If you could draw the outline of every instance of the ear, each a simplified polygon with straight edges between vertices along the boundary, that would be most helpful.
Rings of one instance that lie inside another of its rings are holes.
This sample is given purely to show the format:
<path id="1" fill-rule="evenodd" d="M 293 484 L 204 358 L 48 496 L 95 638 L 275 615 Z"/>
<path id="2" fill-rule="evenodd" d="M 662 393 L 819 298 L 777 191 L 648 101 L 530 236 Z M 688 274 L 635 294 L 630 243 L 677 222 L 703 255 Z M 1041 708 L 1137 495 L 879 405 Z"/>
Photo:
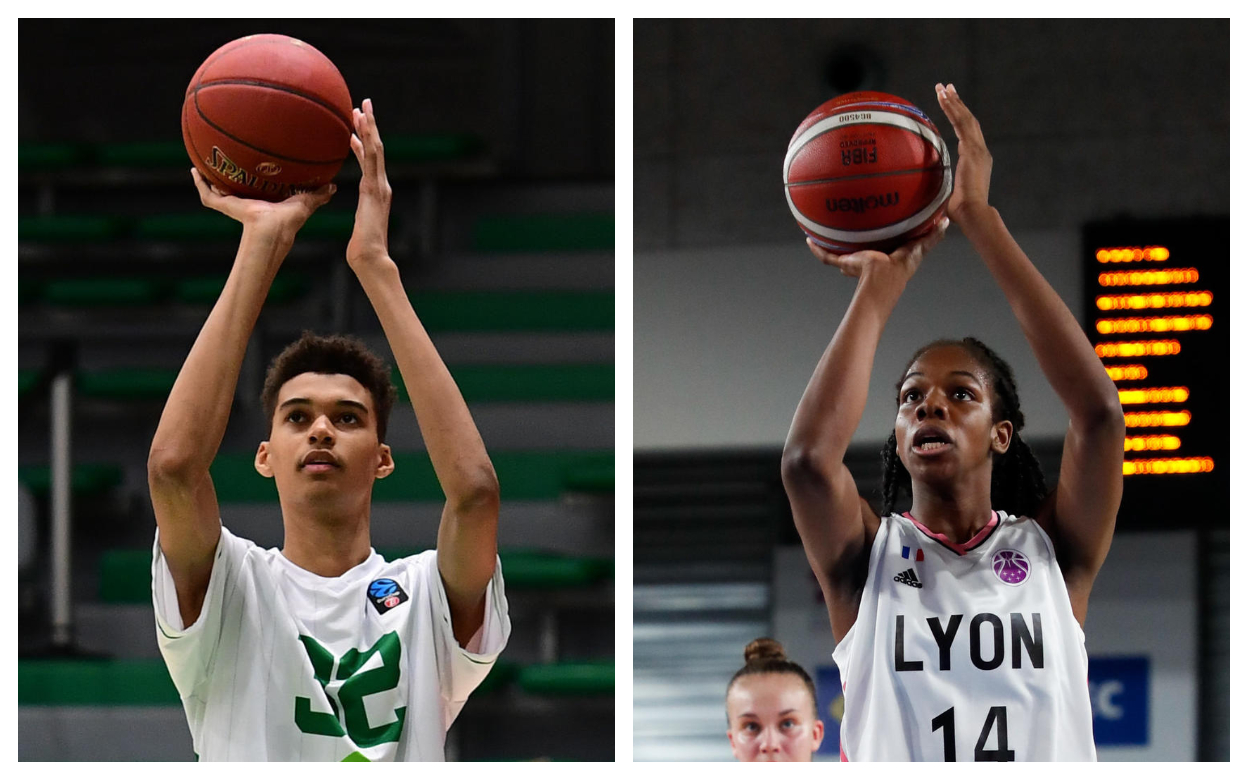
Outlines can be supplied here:
<path id="1" fill-rule="evenodd" d="M 1013 428 L 1012 423 L 1006 420 L 994 424 L 992 434 L 991 448 L 994 453 L 1003 455 L 1008 451 L 1012 438 Z"/>
<path id="2" fill-rule="evenodd" d="M 727 734 L 731 749 L 734 759 L 740 761 L 743 759 L 738 754 L 738 747 L 735 742 L 732 729 L 727 729 Z"/>
<path id="3" fill-rule="evenodd" d="M 375 474 L 376 479 L 383 479 L 391 474 L 395 469 L 391 448 L 385 444 L 379 444 L 379 462 Z"/>
<path id="4" fill-rule="evenodd" d="M 254 461 L 254 467 L 258 473 L 267 478 L 274 478 L 274 473 L 268 462 L 269 452 L 269 442 L 263 440 L 259 445 Z"/>
<path id="5" fill-rule="evenodd" d="M 813 746 L 812 753 L 819 750 L 825 734 L 825 727 L 823 721 L 819 720 L 816 720 L 812 728 L 812 738 Z"/>

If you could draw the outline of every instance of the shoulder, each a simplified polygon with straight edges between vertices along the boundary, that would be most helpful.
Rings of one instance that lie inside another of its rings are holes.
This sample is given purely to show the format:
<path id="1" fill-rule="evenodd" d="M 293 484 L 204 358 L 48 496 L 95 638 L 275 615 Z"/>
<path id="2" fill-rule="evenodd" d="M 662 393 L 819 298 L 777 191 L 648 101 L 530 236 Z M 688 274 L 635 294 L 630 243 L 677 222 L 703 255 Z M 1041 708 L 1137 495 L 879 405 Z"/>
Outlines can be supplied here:
<path id="1" fill-rule="evenodd" d="M 385 562 L 380 568 L 376 576 L 383 576 L 399 574 L 406 574 L 413 577 L 426 577 L 432 572 L 437 572 L 437 554 L 435 549 L 430 549 L 415 554 L 396 558 Z"/>

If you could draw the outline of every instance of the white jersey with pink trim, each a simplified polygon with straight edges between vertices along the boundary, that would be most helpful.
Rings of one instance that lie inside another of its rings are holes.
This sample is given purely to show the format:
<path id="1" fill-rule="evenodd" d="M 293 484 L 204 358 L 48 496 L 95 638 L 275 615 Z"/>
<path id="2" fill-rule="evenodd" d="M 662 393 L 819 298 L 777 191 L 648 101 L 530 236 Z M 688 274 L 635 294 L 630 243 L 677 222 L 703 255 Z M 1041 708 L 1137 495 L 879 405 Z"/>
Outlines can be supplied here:
<path id="1" fill-rule="evenodd" d="M 1095 761 L 1084 633 L 1075 618 L 1050 539 L 1034 520 L 996 512 L 987 526 L 962 545 L 933 532 L 907 514 L 883 517 L 872 547 L 868 573 L 856 620 L 832 656 L 840 671 L 845 700 L 840 733 L 843 761 Z"/>

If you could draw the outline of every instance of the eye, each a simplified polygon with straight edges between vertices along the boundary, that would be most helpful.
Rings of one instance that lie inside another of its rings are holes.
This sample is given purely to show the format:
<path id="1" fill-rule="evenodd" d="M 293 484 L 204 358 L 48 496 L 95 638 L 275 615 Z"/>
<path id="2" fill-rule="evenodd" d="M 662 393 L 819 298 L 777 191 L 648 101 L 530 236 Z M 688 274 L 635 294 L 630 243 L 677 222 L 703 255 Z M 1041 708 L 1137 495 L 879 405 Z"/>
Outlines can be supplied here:
<path id="1" fill-rule="evenodd" d="M 917 388 L 912 387 L 903 391 L 902 396 L 902 402 L 914 402 L 920 399 L 922 394 Z"/>
<path id="2" fill-rule="evenodd" d="M 972 392 L 968 388 L 962 387 L 958 387 L 953 394 L 953 398 L 960 400 L 973 400 L 974 397 Z"/>
<path id="3" fill-rule="evenodd" d="M 354 424 L 358 422 L 358 418 L 356 414 L 348 412 L 342 414 L 339 418 L 340 422 L 343 422 L 349 424 Z"/>
<path id="4" fill-rule="evenodd" d="M 291 412 L 285 417 L 286 421 L 294 423 L 299 423 L 305 420 L 304 411 L 296 410 Z"/>
<path id="5" fill-rule="evenodd" d="M 789 729 L 793 728 L 796 724 L 793 719 L 786 719 L 781 723 L 781 727 L 785 729 Z"/>
<path id="6" fill-rule="evenodd" d="M 744 725 L 744 730 L 751 733 L 757 732 L 759 729 L 758 723 L 750 722 Z"/>

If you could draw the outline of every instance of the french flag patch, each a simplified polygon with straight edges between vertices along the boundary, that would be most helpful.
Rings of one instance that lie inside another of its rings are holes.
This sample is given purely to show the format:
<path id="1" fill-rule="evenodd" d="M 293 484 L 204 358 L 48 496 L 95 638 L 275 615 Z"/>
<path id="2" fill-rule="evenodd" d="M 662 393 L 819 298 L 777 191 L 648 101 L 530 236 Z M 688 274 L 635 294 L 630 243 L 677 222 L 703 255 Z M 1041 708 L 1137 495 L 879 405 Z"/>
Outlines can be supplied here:
<path id="1" fill-rule="evenodd" d="M 916 547 L 913 560 L 920 562 L 924 560 L 924 555 L 922 549 Z M 910 554 L 911 548 L 908 546 L 903 546 L 902 551 L 902 557 L 905 559 L 910 559 L 911 555 Z"/>

